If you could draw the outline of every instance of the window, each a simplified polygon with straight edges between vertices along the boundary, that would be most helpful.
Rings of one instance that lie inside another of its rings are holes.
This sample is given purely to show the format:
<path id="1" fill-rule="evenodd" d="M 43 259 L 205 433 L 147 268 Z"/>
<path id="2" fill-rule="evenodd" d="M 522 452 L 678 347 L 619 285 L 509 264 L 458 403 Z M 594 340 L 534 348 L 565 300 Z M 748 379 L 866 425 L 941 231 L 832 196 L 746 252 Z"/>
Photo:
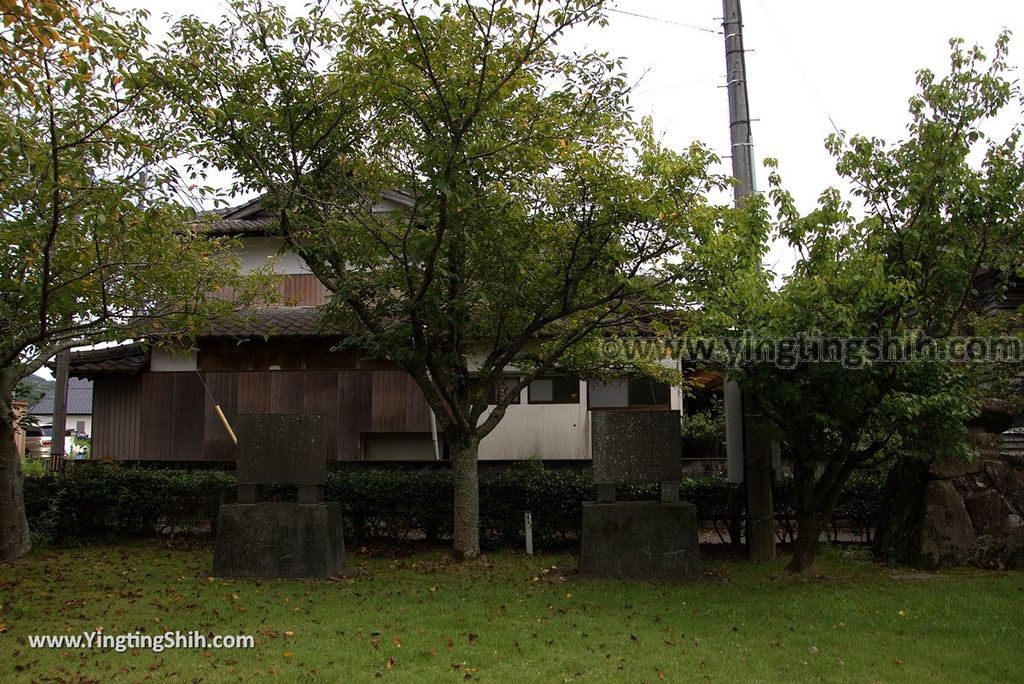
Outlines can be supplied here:
<path id="1" fill-rule="evenodd" d="M 510 404 L 520 404 L 520 398 L 519 393 L 515 391 L 520 378 L 512 377 L 504 377 L 500 383 L 492 383 L 487 392 L 487 401 L 488 405 L 496 405 L 501 398 L 505 398 L 512 393 Z"/>
<path id="2" fill-rule="evenodd" d="M 629 383 L 629 406 L 666 406 L 670 404 L 670 388 L 668 384 L 647 378 L 630 378 Z"/>
<path id="3" fill-rule="evenodd" d="M 588 403 L 590 409 L 618 409 L 664 407 L 670 406 L 670 388 L 668 384 L 641 377 L 635 378 L 620 377 L 609 381 L 588 381 Z"/>
<path id="4" fill-rule="evenodd" d="M 530 383 L 528 393 L 528 401 L 532 404 L 571 404 L 578 403 L 580 398 L 580 380 L 575 377 L 560 376 L 558 377 L 538 378 Z"/>
<path id="5" fill-rule="evenodd" d="M 588 394 L 589 408 L 594 409 L 617 408 L 627 408 L 629 403 L 629 379 L 624 377 L 605 382 L 601 381 L 590 381 L 588 385 Z"/>
<path id="6" fill-rule="evenodd" d="M 364 433 L 362 437 L 363 441 L 363 459 L 369 461 L 432 461 L 436 459 L 433 439 L 431 433 Z"/>

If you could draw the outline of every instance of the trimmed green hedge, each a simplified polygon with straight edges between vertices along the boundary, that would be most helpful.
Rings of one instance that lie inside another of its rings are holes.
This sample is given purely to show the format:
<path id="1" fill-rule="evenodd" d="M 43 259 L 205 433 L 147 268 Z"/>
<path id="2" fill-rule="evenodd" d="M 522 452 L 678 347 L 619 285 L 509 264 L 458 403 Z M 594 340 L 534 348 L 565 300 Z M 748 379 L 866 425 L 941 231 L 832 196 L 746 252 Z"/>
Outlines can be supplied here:
<path id="1" fill-rule="evenodd" d="M 204 529 L 215 523 L 220 504 L 235 500 L 235 475 L 221 472 L 194 472 L 87 464 L 82 464 L 61 475 L 34 475 L 25 477 L 25 496 L 30 525 L 38 542 L 68 544 L 96 536 L 127 536 Z M 450 535 L 452 513 L 451 472 L 431 469 L 366 469 L 332 472 L 326 488 L 327 499 L 343 503 L 347 537 L 352 540 L 380 537 L 396 539 L 420 538 L 437 539 Z M 488 546 L 520 542 L 522 537 L 523 511 L 532 511 L 535 545 L 549 547 L 575 542 L 580 522 L 581 503 L 593 497 L 589 471 L 564 468 L 545 468 L 539 463 L 527 463 L 498 471 L 483 470 L 480 475 L 482 538 Z M 743 517 L 743 488 L 718 478 L 686 478 L 681 481 L 681 499 L 695 503 L 701 521 L 736 532 Z M 882 479 L 862 477 L 852 480 L 840 502 L 836 517 L 848 525 L 871 526 L 878 507 Z M 620 487 L 621 499 L 649 499 L 657 497 L 656 486 Z M 785 481 L 779 487 L 777 506 L 781 518 L 788 517 L 790 488 Z M 295 496 L 287 487 L 271 488 L 270 497 L 284 499 Z"/>

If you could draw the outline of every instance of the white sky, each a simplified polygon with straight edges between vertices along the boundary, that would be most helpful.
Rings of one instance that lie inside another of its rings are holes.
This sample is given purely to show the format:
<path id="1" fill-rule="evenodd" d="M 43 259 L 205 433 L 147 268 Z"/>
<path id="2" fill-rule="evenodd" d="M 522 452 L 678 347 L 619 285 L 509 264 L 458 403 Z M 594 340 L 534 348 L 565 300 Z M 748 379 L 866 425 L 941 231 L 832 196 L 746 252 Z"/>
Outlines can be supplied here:
<path id="1" fill-rule="evenodd" d="M 833 131 L 829 116 L 840 129 L 896 141 L 903 135 L 907 121 L 907 101 L 915 91 L 915 71 L 925 66 L 941 74 L 948 67 L 948 40 L 955 36 L 990 48 L 1003 27 L 1019 34 L 1011 43 L 1010 63 L 1024 64 L 1024 2 L 998 0 L 745 0 L 743 7 L 749 93 L 760 188 L 764 186 L 761 162 L 765 156 L 778 159 L 785 183 L 803 209 L 810 209 L 823 188 L 840 183 L 822 141 Z M 625 57 L 630 78 L 640 81 L 633 100 L 637 116 L 651 115 L 666 144 L 681 148 L 699 139 L 724 157 L 729 151 L 727 102 L 720 0 L 620 0 L 614 5 L 618 10 L 657 18 L 647 19 L 612 12 L 608 26 L 579 29 L 562 43 L 566 49 L 590 48 Z M 148 8 L 156 40 L 164 31 L 163 15 L 193 14 L 216 21 L 225 5 L 217 0 L 115 0 L 116 6 Z M 769 258 L 769 268 L 786 271 L 793 259 L 785 245 L 777 245 Z M 284 0 L 292 12 L 301 12 L 305 0 Z M 714 33 L 679 25 L 701 26 Z"/>
<path id="2" fill-rule="evenodd" d="M 903 135 L 907 119 L 907 101 L 915 91 L 915 71 L 924 66 L 942 74 L 948 63 L 948 40 L 955 36 L 990 47 L 1003 27 L 1022 34 L 1011 45 L 1011 64 L 1023 64 L 1024 3 L 1007 0 L 844 0 L 746 0 L 743 5 L 749 93 L 760 188 L 764 186 L 763 157 L 778 158 L 783 179 L 803 209 L 809 209 L 824 188 L 838 183 L 833 163 L 822 144 L 835 125 L 850 133 L 864 133 L 895 141 Z M 566 49 L 591 48 L 626 57 L 628 73 L 637 84 L 633 101 L 638 116 L 651 115 L 660 134 L 668 145 L 683 148 L 694 140 L 702 140 L 724 158 L 729 152 L 727 102 L 720 0 L 620 0 L 613 6 L 624 12 L 647 15 L 652 19 L 611 12 L 609 26 L 580 28 L 562 42 Z M 116 0 L 121 7 L 144 7 L 151 11 L 154 33 L 163 34 L 163 15 L 196 14 L 211 21 L 219 17 L 224 4 L 217 0 Z M 792 256 L 783 246 L 773 250 L 769 265 L 786 271 Z M 301 12 L 305 0 L 284 0 L 291 12 Z"/>

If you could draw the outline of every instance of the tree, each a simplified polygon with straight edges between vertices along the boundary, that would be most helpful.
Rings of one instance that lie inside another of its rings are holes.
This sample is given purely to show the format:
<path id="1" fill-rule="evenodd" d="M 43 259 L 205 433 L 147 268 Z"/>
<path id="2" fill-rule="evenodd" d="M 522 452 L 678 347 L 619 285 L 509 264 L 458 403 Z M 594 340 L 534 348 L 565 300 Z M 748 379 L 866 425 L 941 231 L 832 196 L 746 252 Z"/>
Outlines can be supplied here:
<path id="1" fill-rule="evenodd" d="M 707 170 L 714 156 L 698 144 L 679 154 L 659 146 L 650 126 L 633 123 L 620 62 L 597 53 L 559 54 L 558 38 L 574 26 L 603 22 L 602 0 L 492 0 L 486 3 L 355 0 L 333 21 L 324 2 L 313 2 L 308 15 L 290 20 L 282 8 L 240 0 L 217 26 L 186 17 L 177 23 L 156 67 L 168 95 L 192 121 L 198 172 L 209 165 L 237 173 L 237 190 L 258 190 L 277 215 L 277 230 L 333 293 L 324 315 L 342 321 L 352 332 L 343 342 L 394 362 L 416 379 L 451 448 L 454 477 L 454 553 L 463 559 L 479 554 L 477 456 L 479 443 L 497 426 L 513 397 L 540 373 L 600 365 L 593 347 L 584 343 L 599 335 L 692 303 L 683 284 L 699 279 L 698 236 L 713 234 L 727 210 L 709 204 L 706 195 L 728 183 Z M 395 189 L 403 194 L 400 208 L 383 213 L 374 210 L 383 195 Z M 487 394 L 510 379 L 511 388 L 489 407 Z"/>
<path id="2" fill-rule="evenodd" d="M 845 363 L 824 363 L 819 352 L 781 364 L 751 363 L 737 375 L 758 405 L 793 465 L 798 534 L 789 571 L 802 573 L 814 563 L 819 537 L 833 510 L 840 491 L 855 470 L 875 467 L 897 456 L 970 457 L 965 424 L 978 414 L 981 376 L 994 370 L 981 364 L 929 360 L 929 349 L 939 349 L 952 337 L 981 329 L 976 276 L 983 267 L 996 272 L 999 290 L 1024 264 L 1024 167 L 1021 162 L 1019 121 L 1003 140 L 986 137 L 986 129 L 1008 105 L 1021 103 L 1020 90 L 1007 76 L 1007 35 L 1002 35 L 989 62 L 979 48 L 965 49 L 961 41 L 952 41 L 951 73 L 940 79 L 925 69 L 918 73 L 919 94 L 911 99 L 908 138 L 892 146 L 877 138 L 833 136 L 828 143 L 840 174 L 852 183 L 852 201 L 833 188 L 823 193 L 815 211 L 801 215 L 773 172 L 770 195 L 780 213 L 777 233 L 799 252 L 795 269 L 776 292 L 767 286 L 772 274 L 746 275 L 747 286 L 731 297 L 707 296 L 720 318 L 761 338 L 783 340 L 805 335 L 814 340 L 837 339 L 847 357 Z M 910 353 L 914 361 L 884 362 L 886 338 L 898 343 L 889 356 Z"/>
<path id="3" fill-rule="evenodd" d="M 185 335 L 198 324 L 199 316 L 216 305 L 205 301 L 205 293 L 229 282 L 235 264 L 221 254 L 222 242 L 205 239 L 191 222 L 196 214 L 175 201 L 184 191 L 173 170 L 175 128 L 164 105 L 142 77 L 141 52 L 148 38 L 139 15 L 122 15 L 101 4 L 58 4 L 43 22 L 49 28 L 28 30 L 18 20 L 2 28 L 0 44 L 17 46 L 31 58 L 4 74 L 7 86 L 1 92 L 0 130 L 4 140 L 0 157 L 0 273 L 0 559 L 16 558 L 27 551 L 30 543 L 22 496 L 21 458 L 13 444 L 11 397 L 20 380 L 37 370 L 56 353 L 70 347 L 131 338 L 158 329 L 170 335 Z"/>

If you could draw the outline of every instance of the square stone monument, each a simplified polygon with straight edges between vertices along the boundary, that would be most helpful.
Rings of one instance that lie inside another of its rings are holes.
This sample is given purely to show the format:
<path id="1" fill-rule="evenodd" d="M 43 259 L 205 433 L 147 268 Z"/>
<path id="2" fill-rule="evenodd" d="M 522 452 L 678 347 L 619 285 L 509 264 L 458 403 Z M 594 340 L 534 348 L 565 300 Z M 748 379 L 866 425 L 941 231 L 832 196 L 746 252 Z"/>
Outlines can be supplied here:
<path id="1" fill-rule="evenodd" d="M 228 577 L 294 578 L 320 578 L 332 576 L 345 568 L 342 516 L 339 502 L 324 502 L 324 490 L 327 474 L 327 451 L 321 415 L 288 414 L 284 415 L 241 415 L 238 419 L 239 442 L 237 452 L 238 503 L 221 505 L 219 512 L 213 575 Z M 277 484 L 298 486 L 298 502 L 265 502 L 264 486 Z"/>
<path id="2" fill-rule="evenodd" d="M 581 574 L 592 577 L 670 580 L 694 580 L 700 577 L 699 541 L 695 507 L 691 503 L 679 501 L 679 486 L 681 475 L 681 425 L 679 411 L 595 411 L 591 413 L 592 433 L 592 467 L 597 501 L 583 503 L 582 518 L 580 568 Z M 658 482 L 660 487 L 660 501 L 616 501 L 616 484 Z"/>

